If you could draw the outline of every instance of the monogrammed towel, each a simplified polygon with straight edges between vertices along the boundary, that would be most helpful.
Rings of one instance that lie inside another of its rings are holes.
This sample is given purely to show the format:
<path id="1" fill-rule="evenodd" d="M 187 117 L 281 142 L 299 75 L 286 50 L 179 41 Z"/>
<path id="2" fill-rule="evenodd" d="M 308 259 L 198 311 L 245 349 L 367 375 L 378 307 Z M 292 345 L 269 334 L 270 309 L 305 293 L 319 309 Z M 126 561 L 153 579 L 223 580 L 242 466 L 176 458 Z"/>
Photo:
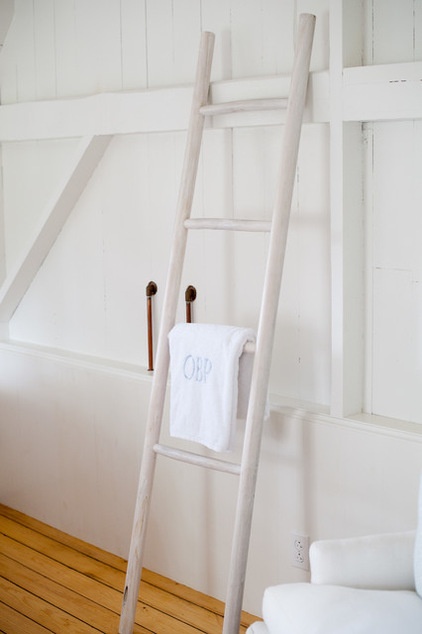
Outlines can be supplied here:
<path id="1" fill-rule="evenodd" d="M 198 442 L 215 451 L 230 451 L 233 447 L 238 406 L 239 382 L 239 360 L 246 342 L 255 340 L 255 333 L 250 329 L 221 325 L 189 324 L 179 323 L 169 332 L 171 386 L 170 391 L 170 432 L 172 436 Z M 239 411 L 246 408 L 240 404 Z"/>

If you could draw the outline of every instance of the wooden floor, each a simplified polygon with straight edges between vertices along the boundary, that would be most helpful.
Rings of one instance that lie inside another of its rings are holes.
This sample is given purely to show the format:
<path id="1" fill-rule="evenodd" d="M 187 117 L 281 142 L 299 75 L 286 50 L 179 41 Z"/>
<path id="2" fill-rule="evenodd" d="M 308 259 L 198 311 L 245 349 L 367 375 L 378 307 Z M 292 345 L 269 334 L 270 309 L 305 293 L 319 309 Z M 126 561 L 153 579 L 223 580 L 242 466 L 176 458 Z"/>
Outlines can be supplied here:
<path id="1" fill-rule="evenodd" d="M 50 631 L 59 634 L 117 633 L 126 565 L 123 559 L 92 546 L 0 504 L 0 632 L 7 634 L 45 634 Z M 222 627 L 223 603 L 152 572 L 144 570 L 141 586 L 142 601 L 138 602 L 134 633 L 191 634 L 197 633 L 220 634 Z M 240 632 L 245 632 L 247 625 L 258 619 L 244 612 Z"/>

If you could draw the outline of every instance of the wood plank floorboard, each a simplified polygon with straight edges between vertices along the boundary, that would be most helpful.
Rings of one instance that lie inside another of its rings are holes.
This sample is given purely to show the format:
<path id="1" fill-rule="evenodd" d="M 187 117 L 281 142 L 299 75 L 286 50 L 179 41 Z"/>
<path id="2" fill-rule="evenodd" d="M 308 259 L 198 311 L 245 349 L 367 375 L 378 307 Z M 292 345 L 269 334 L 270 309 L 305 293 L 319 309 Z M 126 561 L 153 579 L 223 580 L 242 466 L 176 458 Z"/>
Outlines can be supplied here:
<path id="1" fill-rule="evenodd" d="M 123 559 L 62 532 L 10 508 L 0 504 L 0 634 L 94 634 L 117 634 L 127 562 Z M 224 606 L 222 602 L 148 570 L 144 569 L 143 573 L 134 629 L 134 634 L 221 634 Z M 243 612 L 239 634 L 243 634 L 256 617 Z"/>

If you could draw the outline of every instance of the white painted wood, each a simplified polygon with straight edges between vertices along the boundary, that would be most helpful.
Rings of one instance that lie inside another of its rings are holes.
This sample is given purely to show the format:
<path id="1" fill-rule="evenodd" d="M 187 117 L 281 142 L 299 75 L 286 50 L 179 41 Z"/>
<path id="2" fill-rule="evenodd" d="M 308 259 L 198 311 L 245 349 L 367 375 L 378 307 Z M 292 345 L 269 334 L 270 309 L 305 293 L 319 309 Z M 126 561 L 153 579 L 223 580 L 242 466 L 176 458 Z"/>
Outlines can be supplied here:
<path id="1" fill-rule="evenodd" d="M 344 379 L 344 295 L 346 291 L 343 284 L 344 274 L 343 249 L 344 232 L 343 201 L 344 164 L 343 147 L 342 84 L 343 62 L 343 3 L 332 0 L 330 6 L 330 196 L 331 230 L 331 325 L 332 332 L 331 339 L 331 412 L 333 416 L 342 416 L 344 409 L 345 390 Z"/>
<path id="2" fill-rule="evenodd" d="M 0 140 L 6 141 L 47 138 L 63 138 L 93 134 L 123 134 L 145 132 L 157 132 L 186 129 L 188 108 L 192 93 L 192 88 L 179 86 L 148 91 L 125 93 L 106 93 L 78 99 L 29 103 L 11 104 L 0 107 Z M 421 117 L 422 62 L 415 63 L 345 69 L 342 117 L 345 121 L 413 119 Z M 239 101 L 245 99 L 284 99 L 289 78 L 258 78 L 213 84 L 211 92 L 212 101 L 216 104 L 225 101 Z M 311 77 L 311 88 L 305 121 L 321 122 L 328 121 L 327 102 L 327 74 L 318 73 Z M 235 125 L 274 125 L 285 121 L 285 115 L 278 113 L 255 112 L 217 117 L 209 124 L 213 127 L 231 127 Z M 342 79 L 336 78 L 336 91 Z"/>
<path id="3" fill-rule="evenodd" d="M 348 121 L 378 121 L 387 120 L 418 119 L 422 118 L 422 61 L 412 63 L 392 64 L 381 66 L 372 66 L 356 68 L 345 68 L 343 75 L 343 120 Z"/>
<path id="4" fill-rule="evenodd" d="M 147 0 L 139 0 L 137 3 L 132 0 L 121 0 L 121 43 L 122 87 L 124 90 L 146 88 L 148 84 L 147 51 L 147 39 L 146 10 Z"/>
<path id="5" fill-rule="evenodd" d="M 414 43 L 415 39 L 414 24 L 414 11 L 419 2 L 414 2 L 414 0 L 401 0 L 399 3 L 394 0 L 371 0 L 373 14 L 372 35 L 373 63 L 378 64 L 382 64 L 389 63 L 393 61 L 413 61 L 414 57 Z"/>
<path id="6" fill-rule="evenodd" d="M 204 30 L 214 32 L 216 36 L 215 50 L 213 58 L 213 66 L 211 74 L 212 81 L 227 80 L 232 78 L 232 39 L 231 35 L 232 19 L 232 13 L 231 0 L 227 0 L 224 2 L 216 2 L 212 0 L 203 0 L 201 3 L 201 29 Z"/>
<path id="7" fill-rule="evenodd" d="M 5 233 L 4 210 L 4 202 L 3 183 L 3 179 L 0 184 L 0 285 L 4 281 L 6 274 L 6 265 L 5 242 Z M 0 146 L 0 161 L 2 165 L 2 149 Z"/>
<path id="8" fill-rule="evenodd" d="M 81 95 L 81 91 L 78 84 L 77 47 L 78 46 L 75 13 L 75 2 L 73 0 L 69 2 L 56 2 L 54 7 L 55 41 L 56 88 L 56 92 L 57 98 L 76 97 Z"/>
<path id="9" fill-rule="evenodd" d="M 14 0 L 3 0 L 0 5 L 0 45 L 3 45 L 6 37 L 7 32 L 13 17 L 14 7 Z"/>
<path id="10" fill-rule="evenodd" d="M 55 57 L 54 4 L 54 0 L 34 0 L 33 6 L 34 8 L 34 44 L 36 71 L 36 95 L 33 97 L 38 100 L 51 98 L 56 96 L 56 61 Z"/>
<path id="11" fill-rule="evenodd" d="M 79 98 L 14 104 L 0 106 L 0 141 L 12 141 L 51 138 L 66 138 L 84 136 L 90 134 L 122 134 L 186 130 L 188 123 L 189 107 L 192 97 L 192 88 L 188 86 L 177 86 L 169 88 L 159 88 L 149 91 L 106 93 Z M 217 102 L 250 99 L 285 98 L 287 91 L 289 77 L 260 77 L 212 84 L 211 98 Z M 315 104 L 309 103 L 309 120 L 314 114 L 319 120 L 326 120 L 327 112 L 323 113 L 327 94 L 326 75 L 322 73 L 311 79 L 315 88 L 311 91 L 315 96 Z M 258 125 L 280 123 L 282 114 L 252 112 L 253 118 L 247 120 L 247 114 L 238 115 L 234 121 L 243 125 Z M 212 127 L 233 127 L 233 119 L 227 116 L 213 120 Z"/>
<path id="12" fill-rule="evenodd" d="M 122 88 L 121 59 L 121 17 L 120 0 L 110 0 L 101 6 L 101 29 L 98 28 L 98 4 L 83 0 L 73 0 L 74 8 L 73 19 L 75 39 L 74 53 L 77 76 L 77 86 L 79 94 L 93 94 Z"/>
<path id="13" fill-rule="evenodd" d="M 14 52 L 15 58 L 15 71 L 16 95 L 18 101 L 27 101 L 36 99 L 36 72 L 34 52 L 33 3 L 29 9 L 25 4 L 24 0 L 18 0 L 15 3 L 15 15 L 18 22 L 18 40 L 20 44 Z"/>
<path id="14" fill-rule="evenodd" d="M 231 4 L 232 24 L 231 29 L 233 62 L 232 60 L 233 77 L 244 77 L 249 75 L 276 74 L 287 73 L 292 66 L 294 45 L 293 40 L 295 33 L 294 24 L 294 15 L 295 3 L 291 0 L 286 0 L 281 3 L 274 0 L 269 0 L 264 9 L 264 5 L 253 0 L 232 0 Z M 281 41 L 285 43 L 284 47 L 277 47 L 276 43 Z"/>
<path id="15" fill-rule="evenodd" d="M 189 0 L 180 0 L 176 4 L 170 0 L 147 0 L 147 22 L 148 40 L 147 44 L 148 78 L 148 87 L 160 87 L 172 84 L 182 84 L 190 82 L 195 72 L 195 56 L 190 55 L 190 51 L 197 49 L 201 30 L 200 17 L 200 3 Z"/>
<path id="16" fill-rule="evenodd" d="M 363 228 L 364 220 L 361 190 L 363 181 L 362 154 L 362 135 L 361 124 L 357 123 L 344 124 L 343 135 L 344 146 L 343 151 L 343 201 L 342 205 L 343 225 L 342 247 L 343 255 L 343 336 L 343 415 L 351 415 L 361 412 L 363 407 L 364 325 L 364 236 Z"/>
<path id="17" fill-rule="evenodd" d="M 32 239 L 27 249 L 13 270 L 9 272 L 0 290 L 0 321 L 9 321 L 27 289 L 62 228 L 67 218 L 106 149 L 110 140 L 108 137 L 96 137 L 82 140 L 76 156 L 55 196 L 45 211 Z"/>
<path id="18" fill-rule="evenodd" d="M 389 355 L 402 352 L 397 369 L 403 359 L 414 363 L 409 342 L 412 336 L 418 351 L 420 312 L 417 300 L 418 277 L 387 270 L 387 254 L 407 255 L 409 270 L 421 249 L 413 244 L 421 232 L 407 213 L 420 198 L 418 180 L 408 178 L 420 158 L 403 148 L 401 123 L 387 124 L 375 160 L 379 167 L 375 208 L 377 248 L 383 269 L 374 272 L 377 320 L 383 323 L 376 333 L 377 371 L 374 376 L 377 398 L 372 400 L 372 384 L 366 412 L 383 411 L 387 416 L 363 415 L 360 426 L 342 418 L 311 419 L 312 406 L 304 401 L 323 402 L 330 383 L 329 328 L 322 329 L 330 305 L 328 268 L 321 260 L 329 255 L 330 245 L 320 240 L 321 218 L 313 215 L 312 197 L 319 210 L 328 209 L 325 170 L 329 157 L 327 144 L 311 138 L 304 147 L 304 137 L 316 127 L 326 135 L 326 126 L 304 126 L 300 148 L 306 152 L 297 174 L 298 203 L 294 200 L 272 371 L 272 388 L 278 394 L 296 397 L 299 414 L 293 421 L 288 410 L 273 418 L 265 429 L 245 599 L 247 610 L 260 609 L 263 587 L 284 575 L 290 581 L 299 581 L 282 552 L 290 529 L 311 521 L 314 536 L 391 528 L 398 522 L 413 525 L 414 496 L 412 490 L 420 463 L 418 424 L 387 417 L 401 408 L 414 415 L 420 389 L 396 391 Z M 110 368 L 117 358 L 143 365 L 143 294 L 146 281 L 158 274 L 163 285 L 170 233 L 167 213 L 178 176 L 184 132 L 125 137 L 116 140 L 89 186 L 10 323 L 12 337 L 111 357 Z M 49 366 L 15 349 L 8 364 L 2 356 L 2 498 L 61 524 L 69 532 L 81 531 L 90 540 L 103 541 L 126 557 L 138 460 L 137 438 L 140 445 L 143 427 L 135 413 L 146 409 L 148 394 L 138 399 L 138 384 L 134 390 L 130 417 L 125 399 L 116 397 L 116 378 L 105 361 L 102 372 L 110 378 L 94 390 L 85 366 L 72 365 L 73 373 L 63 372 L 63 357 L 58 353 Z M 156 512 L 148 561 L 169 576 L 221 597 L 224 591 L 231 499 L 226 486 L 205 476 L 199 522 L 195 563 L 186 562 L 182 535 L 188 526 L 188 542 L 195 532 L 189 514 L 174 517 L 171 511 Z M 241 272 L 246 253 L 258 250 L 253 240 L 266 241 L 266 236 L 194 232 L 195 248 L 204 255 L 198 268 L 189 265 L 183 284 L 199 281 L 198 321 L 210 316 L 220 323 L 249 320 L 254 305 L 240 282 L 234 296 L 227 292 L 236 266 Z M 265 196 L 240 174 L 247 162 L 239 153 L 248 146 L 245 130 L 235 130 L 235 152 L 231 150 L 230 129 L 207 129 L 195 213 L 208 218 L 217 210 L 230 217 L 235 202 L 239 212 L 242 192 L 253 194 L 249 217 L 260 217 Z M 78 69 L 71 64 L 75 51 L 73 1 L 55 3 L 58 75 L 59 96 L 75 95 L 75 109 L 79 109 Z M 231 78 L 231 0 L 201 1 L 202 22 L 214 20 L 221 72 L 214 79 Z M 2 103 L 16 100 L 17 61 L 10 57 L 18 40 L 25 47 L 25 38 L 15 37 L 16 20 L 11 28 L 2 53 Z M 328 48 L 328 13 L 326 0 L 297 0 L 296 6 L 318 13 L 320 46 L 313 48 L 320 61 Z M 415 3 L 415 60 L 421 60 L 420 1 Z M 380 97 L 374 96 L 374 118 L 391 106 L 380 81 Z M 400 25 L 409 21 L 403 16 L 386 28 L 400 40 L 409 38 Z M 353 41 L 343 45 L 343 63 L 357 65 Z M 63 114 L 63 133 L 81 121 L 71 108 Z M 102 123 L 104 109 L 93 107 L 87 134 Z M 80 322 L 72 305 L 76 300 L 89 299 L 89 310 Z M 354 10 L 361 2 L 346 0 L 343 21 L 344 37 L 350 35 L 347 9 Z M 85 448 L 77 462 L 86 484 L 72 472 L 69 456 L 78 454 L 81 444 Z M 54 158 L 43 155 L 38 172 L 52 173 Z M 164 550 L 161 529 L 173 521 L 174 531 Z M 383 199 L 388 197 L 404 220 L 397 231 L 395 216 Z M 366 76 L 373 68 L 345 69 L 344 83 L 353 72 Z M 314 381 L 324 384 L 323 393 L 306 385 L 313 368 Z M 60 452 L 61 464 L 49 462 L 46 448 Z M 201 290 L 210 287 L 225 300 L 205 298 Z M 394 304 L 390 314 L 391 296 L 400 297 L 409 312 Z M 354 95 L 353 116 L 361 116 L 360 99 Z M 173 497 L 161 480 L 160 500 Z M 373 189 L 365 185 L 362 194 L 372 205 Z M 408 42 L 394 43 L 389 51 L 407 50 Z M 382 156 L 401 158 L 394 170 Z M 269 159 L 258 170 L 258 178 L 270 170 Z M 396 350 L 396 332 L 402 333 L 403 350 Z M 346 129 L 342 144 L 347 157 L 350 147 Z M 40 432 L 51 441 L 48 447 L 37 442 Z M 355 86 L 366 105 L 366 86 Z M 210 531 L 210 549 L 205 548 L 204 529 Z M 314 322 L 310 317 L 310 295 L 315 302 Z M 393 119 L 403 111 L 403 102 L 394 107 Z M 278 135 L 275 126 L 257 134 Z M 412 123 L 414 143 L 419 147 L 417 127 Z M 392 385 L 387 403 L 383 396 L 385 385 Z M 345 171 L 344 192 L 353 181 Z M 30 12 L 35 3 L 25 1 L 20 5 Z M 409 4 L 397 2 L 398 10 L 407 12 Z M 8 219 L 15 217 L 15 208 L 8 205 Z M 125 495 L 118 477 L 125 472 Z M 395 232 L 400 235 L 392 249 L 390 239 Z M 17 454 L 26 456 L 18 465 L 12 458 Z M 48 479 L 52 471 L 57 472 L 57 484 Z M 386 471 L 385 464 L 407 467 Z M 352 458 L 360 455 L 359 474 Z M 409 362 L 399 379 L 408 378 Z M 157 109 L 166 107 L 165 99 L 157 101 Z M 260 78 L 260 85 L 267 86 L 270 78 Z M 24 119 L 33 120 L 29 106 Z M 172 114 L 166 113 L 165 122 L 172 123 Z M 183 506 L 176 494 L 173 505 Z M 101 40 L 101 19 L 96 29 Z M 310 102 L 315 107 L 314 85 Z M 348 102 L 343 99 L 343 120 Z M 273 5 L 263 3 L 271 15 Z M 11 168 L 4 153 L 5 169 Z M 227 125 L 217 120 L 209 125 Z M 74 252 L 80 255 L 75 267 Z M 389 331 L 395 334 L 390 346 Z"/>
<path id="19" fill-rule="evenodd" d="M 421 304 L 422 257 L 417 241 L 422 229 L 419 202 L 422 192 L 419 174 L 419 169 L 422 159 L 422 126 L 420 121 L 393 123 L 377 123 L 372 126 L 373 139 L 369 156 L 368 189 L 372 195 L 368 202 L 370 223 L 367 229 L 366 238 L 370 251 L 367 263 L 367 273 L 370 283 L 366 298 L 371 316 L 370 330 L 367 335 L 368 341 L 367 359 L 370 390 L 367 411 L 380 415 L 417 422 L 421 420 L 422 400 L 419 386 L 421 381 L 419 327 Z M 409 163 L 402 158 L 407 156 Z M 397 151 L 391 152 L 392 146 Z"/>
<path id="20" fill-rule="evenodd" d="M 300 17 L 290 93 L 279 168 L 279 178 L 274 205 L 266 274 L 258 330 L 247 419 L 235 523 L 223 630 L 223 634 L 235 634 L 239 630 L 251 526 L 263 422 L 264 418 L 276 319 L 286 245 L 303 113 L 305 103 L 313 36 L 315 25 L 315 15 L 305 14 Z"/>
<path id="21" fill-rule="evenodd" d="M 422 7 L 420 3 L 415 3 L 413 10 L 414 22 L 414 31 L 415 35 L 414 40 L 414 45 L 413 60 L 418 60 L 422 59 L 422 36 L 421 38 L 422 30 Z"/>
<path id="22" fill-rule="evenodd" d="M 191 452 L 185 451 L 158 443 L 154 445 L 153 449 L 155 453 L 169 458 L 190 464 L 222 472 L 236 475 L 240 475 L 240 465 L 218 459 L 212 458 Z"/>
<path id="23" fill-rule="evenodd" d="M 316 25 L 314 37 L 313 51 L 312 56 L 310 69 L 311 73 L 328 69 L 329 65 L 329 53 L 330 43 L 329 45 L 330 0 L 295 0 L 295 11 L 293 33 L 295 39 L 297 36 L 297 24 L 300 14 L 305 13 L 313 13 L 316 17 Z"/>
<path id="24" fill-rule="evenodd" d="M 218 230 L 264 232 L 269 232 L 271 229 L 271 221 L 261 221 L 234 219 L 199 218 L 192 218 L 185 221 L 184 226 L 188 229 L 199 230 L 203 229 Z"/>
<path id="25" fill-rule="evenodd" d="M 341 0 L 342 4 L 343 17 L 342 26 L 343 52 L 343 63 L 344 67 L 361 67 L 364 63 L 364 48 L 366 43 L 365 36 L 365 10 L 369 12 L 370 2 L 353 2 Z"/>
<path id="26" fill-rule="evenodd" d="M 297 47 L 297 55 L 293 71 L 280 171 L 280 180 L 275 203 L 263 303 L 259 324 L 251 391 L 251 397 L 246 425 L 246 432 L 228 588 L 223 632 L 235 633 L 239 628 L 255 486 L 262 428 L 267 393 L 270 364 L 281 279 L 302 119 L 305 102 L 315 20 L 315 16 L 302 16 L 299 25 L 300 36 Z M 193 103 L 176 224 L 165 297 L 164 310 L 160 331 L 157 357 L 138 492 L 120 624 L 120 633 L 130 632 L 133 625 L 142 565 L 142 552 L 145 541 L 147 520 L 155 466 L 155 453 L 169 453 L 181 460 L 182 454 L 176 450 L 160 448 L 158 441 L 161 427 L 169 361 L 167 335 L 174 323 L 187 237 L 186 220 L 190 215 L 203 123 L 198 107 L 207 97 L 210 66 L 203 68 L 199 61 L 197 75 L 197 96 Z M 200 57 L 209 62 L 206 40 L 203 39 Z M 195 458 L 196 463 L 204 459 Z"/>
<path id="27" fill-rule="evenodd" d="M 419 326 L 418 322 L 422 306 L 422 291 L 421 276 L 414 271 L 403 269 L 391 269 L 380 267 L 373 270 L 373 318 L 374 322 L 372 358 L 372 413 L 380 416 L 420 423 L 422 414 L 422 395 L 420 389 L 422 378 L 420 363 L 421 344 L 415 336 Z M 386 311 L 385 306 L 390 307 Z"/>
<path id="28" fill-rule="evenodd" d="M 208 116 L 231 114 L 238 112 L 244 112 L 268 110 L 275 110 L 287 107 L 287 98 L 285 99 L 267 99 L 244 101 L 239 101 L 217 104 L 210 104 L 201 108 L 201 114 Z"/>
<path id="29" fill-rule="evenodd" d="M 170 254 L 169 272 L 165 289 L 163 313 L 159 334 L 154 376 L 146 429 L 146 434 L 139 483 L 125 586 L 119 630 L 120 634 L 130 634 L 133 628 L 143 560 L 148 514 L 154 475 L 156 454 L 153 450 L 154 445 L 158 443 L 163 413 L 169 363 L 168 341 L 167 336 L 174 324 L 187 239 L 187 231 L 184 227 L 184 221 L 190 216 L 198 166 L 204 120 L 203 116 L 199 114 L 199 108 L 207 102 L 209 87 L 214 38 L 213 34 L 206 32 L 202 34 L 194 91 L 177 207 L 172 250 Z"/>
<path id="30" fill-rule="evenodd" d="M 168 0 L 158 0 L 155 2 L 146 2 L 147 31 L 148 35 L 147 46 L 147 62 L 148 88 L 165 86 L 168 81 L 168 75 L 174 73 L 173 33 L 172 14 L 172 3 Z"/>
<path id="31" fill-rule="evenodd" d="M 328 407 L 330 402 L 331 334 L 330 320 L 331 300 L 330 231 L 329 186 L 329 154 L 328 150 L 329 132 L 327 125 L 304 125 L 302 130 L 295 187 L 287 246 L 283 281 L 277 319 L 270 383 L 270 390 L 307 402 L 314 402 Z"/>

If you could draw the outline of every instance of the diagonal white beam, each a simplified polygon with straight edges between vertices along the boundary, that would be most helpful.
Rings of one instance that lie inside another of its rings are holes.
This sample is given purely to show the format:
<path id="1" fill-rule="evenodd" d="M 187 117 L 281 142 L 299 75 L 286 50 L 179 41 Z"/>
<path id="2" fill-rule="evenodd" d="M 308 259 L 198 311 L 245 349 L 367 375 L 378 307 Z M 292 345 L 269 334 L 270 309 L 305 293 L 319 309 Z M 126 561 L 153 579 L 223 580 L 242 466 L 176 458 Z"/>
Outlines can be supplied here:
<path id="1" fill-rule="evenodd" d="M 7 273 L 6 278 L 0 289 L 0 322 L 8 322 L 16 309 L 54 243 L 62 228 L 95 169 L 106 150 L 112 136 L 89 136 L 81 139 L 73 160 L 58 189 L 51 201 L 46 207 L 38 225 L 25 251 L 12 271 Z"/>

